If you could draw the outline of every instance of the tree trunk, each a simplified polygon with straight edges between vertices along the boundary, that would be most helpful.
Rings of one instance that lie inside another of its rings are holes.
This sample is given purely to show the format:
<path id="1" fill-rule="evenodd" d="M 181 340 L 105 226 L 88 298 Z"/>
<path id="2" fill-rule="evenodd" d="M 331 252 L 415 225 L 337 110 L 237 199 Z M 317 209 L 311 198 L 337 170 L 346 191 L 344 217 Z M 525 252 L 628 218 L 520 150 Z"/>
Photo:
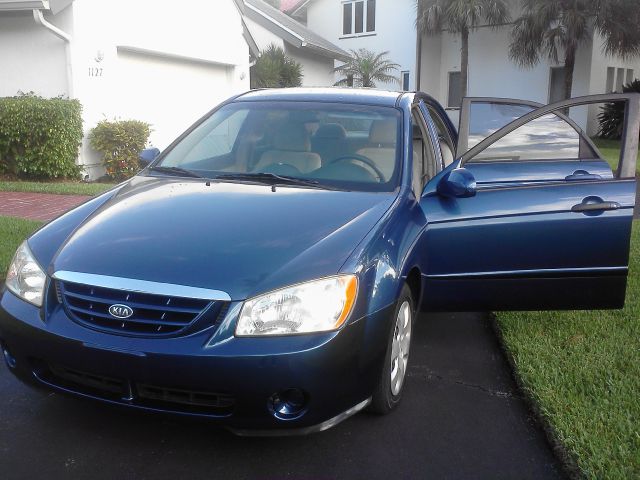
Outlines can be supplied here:
<path id="1" fill-rule="evenodd" d="M 569 45 L 566 49 L 565 56 L 565 67 L 564 90 L 564 95 L 565 99 L 571 98 L 572 94 L 572 89 L 574 72 L 576 53 L 577 46 L 573 45 Z"/>
<path id="2" fill-rule="evenodd" d="M 468 70 L 469 48 L 469 32 L 468 28 L 464 27 L 461 31 L 461 95 L 463 98 L 467 96 L 468 92 Z"/>

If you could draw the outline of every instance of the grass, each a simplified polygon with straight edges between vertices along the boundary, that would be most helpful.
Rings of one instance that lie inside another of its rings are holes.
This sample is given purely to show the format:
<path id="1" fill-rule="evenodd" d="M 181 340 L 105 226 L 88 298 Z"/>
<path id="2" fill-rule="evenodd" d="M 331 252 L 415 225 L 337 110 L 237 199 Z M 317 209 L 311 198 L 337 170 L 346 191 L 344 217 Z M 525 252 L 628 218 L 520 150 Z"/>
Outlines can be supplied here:
<path id="1" fill-rule="evenodd" d="M 518 373 L 527 391 L 540 408 L 542 413 L 554 428 L 560 440 L 577 461 L 579 467 L 588 478 L 640 478 L 640 222 L 636 222 L 633 231 L 629 279 L 625 309 L 620 311 L 550 312 L 499 313 L 498 322 L 507 348 L 513 356 Z"/>
<path id="2" fill-rule="evenodd" d="M 40 226 L 42 222 L 28 220 L 10 217 L 4 217 L 0 216 L 0 279 L 4 279 L 10 262 L 17 248 L 23 240 Z"/>
<path id="3" fill-rule="evenodd" d="M 611 166 L 614 171 L 615 172 L 619 163 L 620 140 L 613 140 L 598 138 L 593 138 L 594 142 L 604 157 L 604 158 Z M 640 175 L 640 152 L 638 158 L 636 165 L 636 172 Z"/>
<path id="4" fill-rule="evenodd" d="M 40 193 L 61 194 L 90 195 L 97 195 L 106 191 L 113 187 L 115 184 L 103 183 L 60 182 L 43 182 L 21 181 L 12 181 L 0 180 L 0 191 Z"/>

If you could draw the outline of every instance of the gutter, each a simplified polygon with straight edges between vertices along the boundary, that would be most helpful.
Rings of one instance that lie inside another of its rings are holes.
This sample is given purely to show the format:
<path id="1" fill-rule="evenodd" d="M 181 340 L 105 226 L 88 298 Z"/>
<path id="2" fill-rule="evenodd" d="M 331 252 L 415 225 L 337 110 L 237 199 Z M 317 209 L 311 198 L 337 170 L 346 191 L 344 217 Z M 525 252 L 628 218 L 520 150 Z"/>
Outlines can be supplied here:
<path id="1" fill-rule="evenodd" d="M 71 55 L 71 44 L 72 36 L 47 21 L 44 17 L 41 10 L 37 9 L 32 9 L 33 15 L 35 23 L 42 26 L 64 41 L 65 43 L 66 70 L 67 76 L 67 83 L 68 97 L 73 99 L 73 83 Z"/>

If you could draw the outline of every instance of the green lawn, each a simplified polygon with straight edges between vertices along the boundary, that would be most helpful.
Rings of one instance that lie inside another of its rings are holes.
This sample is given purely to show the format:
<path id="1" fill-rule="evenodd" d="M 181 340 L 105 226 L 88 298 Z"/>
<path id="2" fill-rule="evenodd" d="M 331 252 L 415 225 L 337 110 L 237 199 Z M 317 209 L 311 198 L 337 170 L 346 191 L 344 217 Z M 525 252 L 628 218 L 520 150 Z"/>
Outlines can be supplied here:
<path id="1" fill-rule="evenodd" d="M 636 222 L 633 233 L 629 281 L 625 308 L 620 311 L 498 313 L 498 322 L 508 349 L 512 355 L 526 390 L 538 405 L 557 433 L 559 439 L 576 458 L 580 467 L 588 478 L 640 478 L 640 222 Z"/>
<path id="2" fill-rule="evenodd" d="M 614 171 L 616 170 L 619 162 L 620 140 L 613 140 L 597 138 L 592 139 L 604 157 L 611 166 Z M 638 158 L 636 165 L 636 172 L 640 173 L 640 152 Z"/>
<path id="3" fill-rule="evenodd" d="M 4 217 L 0 216 L 0 280 L 5 278 L 9 263 L 14 255 L 15 251 L 22 241 L 40 226 L 42 222 L 28 220 L 9 217 Z"/>
<path id="4" fill-rule="evenodd" d="M 24 192 L 39 193 L 64 194 L 91 195 L 96 195 L 105 192 L 114 186 L 114 184 L 102 183 L 61 182 L 41 182 L 19 181 L 4 181 L 0 180 L 0 191 Z"/>

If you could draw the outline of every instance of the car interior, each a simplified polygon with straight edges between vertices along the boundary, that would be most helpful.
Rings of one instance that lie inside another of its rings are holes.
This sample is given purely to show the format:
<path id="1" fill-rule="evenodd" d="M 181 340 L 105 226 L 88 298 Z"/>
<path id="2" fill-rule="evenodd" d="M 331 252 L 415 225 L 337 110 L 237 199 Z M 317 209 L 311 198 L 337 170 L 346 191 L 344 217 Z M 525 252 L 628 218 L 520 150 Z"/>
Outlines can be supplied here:
<path id="1" fill-rule="evenodd" d="M 367 189 L 384 191 L 395 188 L 398 175 L 399 125 L 396 111 L 389 109 L 383 113 L 358 110 L 317 110 L 281 109 L 256 109 L 233 112 L 216 121 L 206 121 L 190 134 L 167 155 L 162 164 L 166 166 L 174 165 L 208 174 L 223 173 L 267 173 L 316 180 L 368 185 Z"/>

